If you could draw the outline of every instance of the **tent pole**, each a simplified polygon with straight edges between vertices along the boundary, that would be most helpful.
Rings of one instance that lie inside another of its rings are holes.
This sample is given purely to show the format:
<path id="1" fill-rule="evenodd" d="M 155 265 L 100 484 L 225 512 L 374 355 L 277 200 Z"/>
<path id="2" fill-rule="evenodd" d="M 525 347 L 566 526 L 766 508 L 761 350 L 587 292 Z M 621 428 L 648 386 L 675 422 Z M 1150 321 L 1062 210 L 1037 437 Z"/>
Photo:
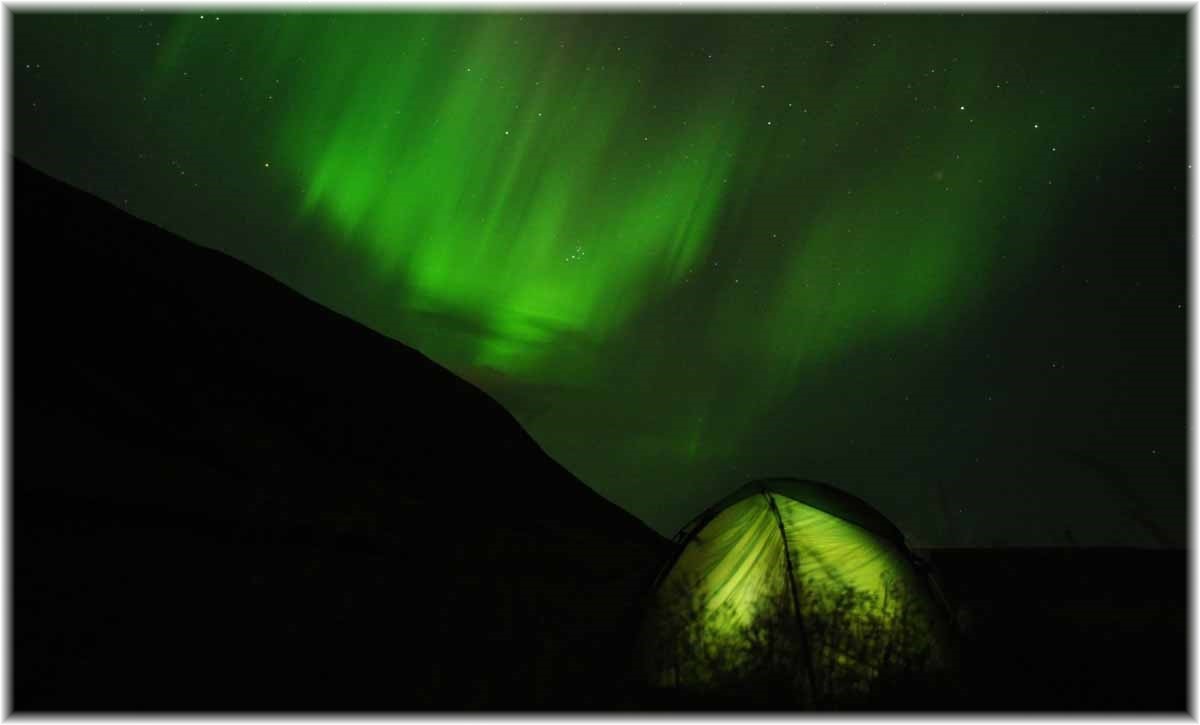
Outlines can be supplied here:
<path id="1" fill-rule="evenodd" d="M 785 528 L 780 514 L 772 496 L 765 489 L 763 493 L 776 520 L 783 543 L 789 591 L 793 602 L 794 611 L 801 636 L 801 643 L 805 654 L 807 675 L 810 688 L 809 701 L 815 704 L 817 697 L 816 682 L 812 652 L 803 617 L 800 603 L 800 599 Z"/>

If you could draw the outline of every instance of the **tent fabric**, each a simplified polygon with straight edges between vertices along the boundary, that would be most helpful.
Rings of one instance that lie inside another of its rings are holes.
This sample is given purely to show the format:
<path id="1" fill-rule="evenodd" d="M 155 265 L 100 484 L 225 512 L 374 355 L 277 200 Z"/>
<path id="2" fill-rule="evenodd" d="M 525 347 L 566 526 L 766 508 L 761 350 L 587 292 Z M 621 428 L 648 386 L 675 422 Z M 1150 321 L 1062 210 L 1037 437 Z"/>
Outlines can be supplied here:
<path id="1" fill-rule="evenodd" d="M 705 511 L 678 533 L 676 558 L 667 565 L 656 583 L 654 608 L 662 618 L 656 627 L 685 611 L 702 624 L 704 642 L 735 641 L 764 614 L 764 608 L 792 599 L 789 611 L 817 615 L 845 605 L 847 593 L 852 595 L 855 611 L 885 625 L 920 610 L 922 617 L 938 616 L 940 603 L 917 559 L 909 551 L 899 530 L 868 504 L 825 484 L 789 479 L 774 479 L 750 482 Z M 667 641 L 679 641 L 679 633 L 659 633 Z M 678 629 L 685 625 L 668 623 L 667 627 Z"/>
<path id="2" fill-rule="evenodd" d="M 825 483 L 793 478 L 771 478 L 751 481 L 717 502 L 682 529 L 681 534 L 686 534 L 722 510 L 745 498 L 767 492 L 773 492 L 808 505 L 859 526 L 904 547 L 904 536 L 897 527 L 881 513 L 861 499 Z"/>
<path id="3" fill-rule="evenodd" d="M 687 536 L 687 542 L 659 588 L 685 585 L 702 594 L 704 611 L 728 611 L 735 624 L 748 625 L 758 603 L 785 593 L 787 585 L 787 559 L 791 559 L 793 581 L 800 587 L 814 587 L 822 592 L 838 592 L 849 587 L 882 603 L 897 586 L 905 590 L 920 591 L 922 585 L 905 552 L 891 537 L 884 537 L 819 508 L 770 490 L 755 491 L 722 509 Z M 773 501 L 779 513 L 778 519 L 770 506 Z"/>

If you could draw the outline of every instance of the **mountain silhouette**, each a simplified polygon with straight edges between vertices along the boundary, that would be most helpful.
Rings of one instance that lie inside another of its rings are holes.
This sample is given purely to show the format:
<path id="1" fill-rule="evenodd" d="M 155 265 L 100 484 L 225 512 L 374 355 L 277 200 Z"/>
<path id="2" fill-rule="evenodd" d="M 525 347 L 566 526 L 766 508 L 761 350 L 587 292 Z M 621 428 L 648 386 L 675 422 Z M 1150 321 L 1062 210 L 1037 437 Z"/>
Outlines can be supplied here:
<path id="1" fill-rule="evenodd" d="M 544 453 L 500 403 L 417 352 L 340 315 L 228 256 L 188 242 L 14 160 L 12 251 L 14 701 L 20 710 L 348 710 L 618 706 L 640 599 L 668 542 L 635 518 L 593 491 Z"/>

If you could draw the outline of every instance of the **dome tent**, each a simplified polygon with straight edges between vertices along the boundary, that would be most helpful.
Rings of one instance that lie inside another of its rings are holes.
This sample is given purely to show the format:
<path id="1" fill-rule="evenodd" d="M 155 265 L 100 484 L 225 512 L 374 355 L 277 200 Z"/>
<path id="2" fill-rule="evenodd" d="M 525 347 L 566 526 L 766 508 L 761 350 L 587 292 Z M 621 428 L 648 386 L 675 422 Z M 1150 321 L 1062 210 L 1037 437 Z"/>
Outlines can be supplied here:
<path id="1" fill-rule="evenodd" d="M 745 681 L 748 676 L 790 689 L 801 703 L 814 704 L 838 700 L 849 694 L 867 692 L 881 675 L 938 667 L 946 661 L 949 627 L 948 609 L 927 566 L 907 548 L 903 535 L 887 518 L 863 501 L 824 483 L 777 477 L 750 482 L 702 512 L 677 534 L 674 554 L 656 578 L 639 650 L 644 676 L 656 687 L 712 689 Z"/>

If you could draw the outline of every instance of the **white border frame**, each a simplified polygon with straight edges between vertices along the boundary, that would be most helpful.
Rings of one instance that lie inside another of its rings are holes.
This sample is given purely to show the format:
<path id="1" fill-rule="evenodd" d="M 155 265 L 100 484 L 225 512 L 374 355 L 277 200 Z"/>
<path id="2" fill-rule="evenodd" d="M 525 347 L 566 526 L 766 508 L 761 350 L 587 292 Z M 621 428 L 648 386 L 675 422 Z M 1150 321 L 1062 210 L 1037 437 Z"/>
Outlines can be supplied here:
<path id="1" fill-rule="evenodd" d="M 1188 30 L 1188 145 L 1189 243 L 1196 238 L 1197 224 L 1194 212 L 1199 193 L 1190 173 L 1197 164 L 1195 140 L 1198 106 L 1195 86 L 1200 67 L 1193 45 L 1200 23 L 1195 2 L 1184 0 L 1147 0 L 1137 3 L 1099 0 L 1016 0 L 981 2 L 826 0 L 819 2 L 794 2 L 790 0 L 691 0 L 670 2 L 638 0 L 512 0 L 443 0 L 399 3 L 394 0 L 357 0 L 353 2 L 276 0 L 201 3 L 164 0 L 112 0 L 89 2 L 74 0 L 2 0 L 6 12 L 0 13 L 0 78 L 5 113 L 0 114 L 0 139 L 6 159 L 12 154 L 8 108 L 11 101 L 11 15 L 15 12 L 166 12 L 198 9 L 235 11 L 332 10 L 344 11 L 400 9 L 521 11 L 527 10 L 575 12 L 602 11 L 648 12 L 653 11 L 687 12 L 694 11 L 741 13 L 760 12 L 991 13 L 1187 13 Z M 1021 725 L 1066 719 L 1101 720 L 1108 722 L 1140 722 L 1148 719 L 1197 722 L 1195 696 L 1197 680 L 1194 640 L 1200 619 L 1196 615 L 1195 561 L 1191 553 L 1198 541 L 1190 523 L 1196 521 L 1196 498 L 1191 494 L 1194 460 L 1191 454 L 1200 442 L 1200 431 L 1192 414 L 1197 403 L 1192 383 L 1196 373 L 1195 327 L 1200 296 L 1194 283 L 1199 268 L 1196 255 L 1189 254 L 1189 435 L 1188 492 L 1190 543 L 1188 562 L 1190 602 L 1188 663 L 1189 691 L 1188 714 L 1131 716 L 1096 713 L 1070 713 L 1059 716 L 1006 714 L 1000 716 L 968 714 L 942 716 L 931 714 L 840 717 L 788 713 L 742 716 L 692 714 L 688 715 L 531 713 L 434 716 L 430 714 L 347 715 L 177 716 L 124 714 L 67 716 L 13 715 L 11 699 L 11 625 L 9 601 L 12 586 L 10 508 L 11 474 L 0 498 L 0 558 L 5 584 L 0 600 L 4 656 L 0 660 L 0 717 L 49 723 L 78 721 L 139 722 L 180 719 L 191 722 L 246 723 L 267 720 L 290 722 L 341 722 L 353 720 L 402 720 L 407 723 L 483 720 L 535 720 L 582 719 L 618 722 L 629 725 L 670 720 L 702 720 L 708 722 L 740 722 L 745 719 L 802 719 L 806 722 L 846 722 L 891 719 L 925 721 L 983 720 Z M 9 181 L 11 162 L 0 169 L 0 196 L 4 204 L 6 224 L 0 228 L 0 374 L 0 467 L 11 473 L 10 374 L 10 234 Z"/>

